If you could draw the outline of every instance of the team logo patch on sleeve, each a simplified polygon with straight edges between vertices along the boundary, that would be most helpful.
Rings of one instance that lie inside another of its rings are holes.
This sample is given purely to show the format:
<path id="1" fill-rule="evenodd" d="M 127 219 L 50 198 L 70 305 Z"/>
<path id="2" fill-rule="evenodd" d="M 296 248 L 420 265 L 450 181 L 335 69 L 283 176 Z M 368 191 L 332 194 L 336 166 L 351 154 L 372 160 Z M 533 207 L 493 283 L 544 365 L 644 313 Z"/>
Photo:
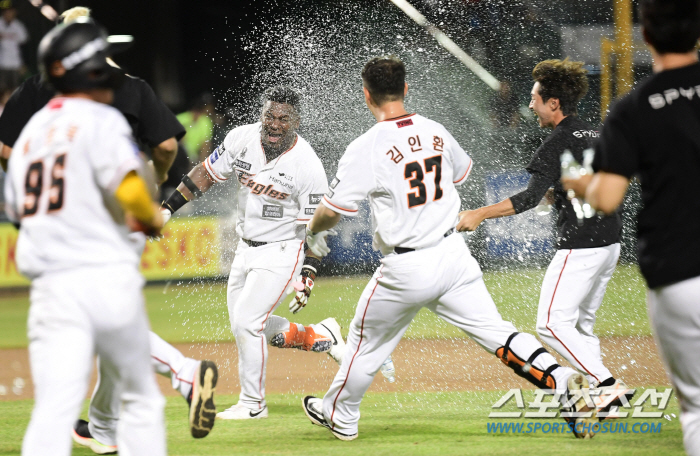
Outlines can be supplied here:
<path id="1" fill-rule="evenodd" d="M 400 128 L 413 125 L 412 119 L 409 118 L 409 119 L 402 120 L 397 122 L 396 124 L 398 128 Z"/>
<path id="2" fill-rule="evenodd" d="M 315 205 L 320 203 L 322 198 L 325 195 L 323 194 L 309 194 L 309 204 L 311 204 Z"/>
<path id="3" fill-rule="evenodd" d="M 234 162 L 234 166 L 237 168 L 243 169 L 249 171 L 251 168 L 251 164 L 240 160 L 238 159 L 237 158 Z"/>
<path id="4" fill-rule="evenodd" d="M 334 177 L 334 178 L 331 182 L 329 186 L 331 189 L 335 189 L 335 188 L 338 184 L 340 182 L 338 178 L 336 177 Z"/>
<path id="5" fill-rule="evenodd" d="M 263 212 L 262 214 L 263 218 L 282 218 L 283 214 L 283 207 L 276 205 L 263 205 Z"/>
<path id="6" fill-rule="evenodd" d="M 214 150 L 210 156 L 210 164 L 214 164 L 218 159 L 220 157 L 219 152 L 219 148 L 218 148 Z"/>

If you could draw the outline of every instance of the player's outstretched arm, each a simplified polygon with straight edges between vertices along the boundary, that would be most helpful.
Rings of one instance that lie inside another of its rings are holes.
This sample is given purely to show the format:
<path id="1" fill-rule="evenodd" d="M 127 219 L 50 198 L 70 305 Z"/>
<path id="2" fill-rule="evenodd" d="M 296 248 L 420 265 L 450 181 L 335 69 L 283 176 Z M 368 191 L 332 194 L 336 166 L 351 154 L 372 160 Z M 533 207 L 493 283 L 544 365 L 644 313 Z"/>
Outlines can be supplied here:
<path id="1" fill-rule="evenodd" d="M 460 220 L 457 226 L 457 231 L 474 231 L 483 220 L 519 214 L 536 207 L 541 200 L 547 193 L 548 189 L 552 185 L 552 181 L 541 173 L 535 172 L 531 176 L 526 189 L 513 196 L 493 205 L 484 207 L 471 211 L 462 211 L 459 215 Z"/>
<path id="2" fill-rule="evenodd" d="M 459 231 L 474 231 L 484 220 L 488 219 L 514 215 L 516 213 L 510 198 L 506 199 L 493 205 L 483 207 L 473 210 L 466 210 L 459 213 L 459 221 L 456 228 Z"/>
<path id="3" fill-rule="evenodd" d="M 162 205 L 162 211 L 166 222 L 169 220 L 170 216 L 187 203 L 201 196 L 215 183 L 202 163 L 200 163 L 187 175 L 183 177 L 182 181 L 175 190 Z"/>
<path id="4" fill-rule="evenodd" d="M 158 205 L 152 201 L 146 182 L 134 170 L 126 175 L 118 187 L 115 192 L 115 197 L 126 214 L 126 224 L 134 231 L 140 231 L 152 236 L 158 235 L 163 227 L 164 221 Z"/>

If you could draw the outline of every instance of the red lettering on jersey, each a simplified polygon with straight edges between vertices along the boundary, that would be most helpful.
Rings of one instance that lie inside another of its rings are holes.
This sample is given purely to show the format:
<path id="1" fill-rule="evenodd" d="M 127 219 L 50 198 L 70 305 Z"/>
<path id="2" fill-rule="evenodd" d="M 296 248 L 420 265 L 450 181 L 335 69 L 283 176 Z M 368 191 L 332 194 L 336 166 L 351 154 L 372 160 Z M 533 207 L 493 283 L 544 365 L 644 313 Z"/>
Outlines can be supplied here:
<path id="1" fill-rule="evenodd" d="M 397 122 L 396 124 L 398 128 L 400 128 L 413 125 L 412 119 L 409 118 L 409 119 L 402 120 Z"/>
<path id="2" fill-rule="evenodd" d="M 279 194 L 279 192 L 275 190 L 270 190 L 268 194 L 271 198 L 277 198 Z"/>
<path id="3" fill-rule="evenodd" d="M 49 109 L 56 110 L 62 108 L 62 107 L 64 100 L 63 98 L 55 98 L 51 100 L 50 100 L 48 104 L 47 105 Z"/>
<path id="4" fill-rule="evenodd" d="M 284 193 L 280 193 L 278 197 L 275 199 L 282 200 L 286 199 L 289 195 L 290 194 Z"/>

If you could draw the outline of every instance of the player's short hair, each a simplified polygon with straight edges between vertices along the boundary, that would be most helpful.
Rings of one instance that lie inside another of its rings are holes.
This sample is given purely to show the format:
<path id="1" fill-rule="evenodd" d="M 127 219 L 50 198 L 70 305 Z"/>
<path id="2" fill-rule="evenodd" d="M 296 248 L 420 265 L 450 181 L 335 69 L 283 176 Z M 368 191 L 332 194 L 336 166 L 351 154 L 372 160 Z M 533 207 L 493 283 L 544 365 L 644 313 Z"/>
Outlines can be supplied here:
<path id="1" fill-rule="evenodd" d="M 396 56 L 390 55 L 374 57 L 364 65 L 361 75 L 364 87 L 368 90 L 372 99 L 377 105 L 381 105 L 387 102 L 404 99 L 405 78 L 406 72 L 404 63 Z"/>
<path id="2" fill-rule="evenodd" d="M 61 24 L 62 23 L 71 22 L 75 21 L 79 17 L 91 17 L 91 10 L 86 7 L 77 6 L 64 11 L 57 19 L 57 23 Z"/>
<path id="3" fill-rule="evenodd" d="M 268 101 L 291 105 L 297 113 L 300 113 L 300 109 L 301 97 L 299 93 L 290 87 L 286 86 L 274 86 L 269 88 L 263 93 L 262 98 L 263 105 Z"/>
<path id="4" fill-rule="evenodd" d="M 674 53 L 685 53 L 691 51 L 695 46 L 700 36 L 700 2 L 696 0 L 641 0 L 639 5 L 640 11 L 640 20 L 648 41 L 659 54 Z"/>
<path id="5" fill-rule="evenodd" d="M 577 105 L 580 100 L 587 93 L 588 89 L 587 70 L 583 67 L 584 63 L 572 61 L 567 58 L 563 60 L 555 59 L 542 61 L 536 65 L 532 73 L 533 79 L 540 84 L 539 94 L 544 102 L 552 98 L 558 98 L 562 112 L 565 116 L 577 114 Z"/>

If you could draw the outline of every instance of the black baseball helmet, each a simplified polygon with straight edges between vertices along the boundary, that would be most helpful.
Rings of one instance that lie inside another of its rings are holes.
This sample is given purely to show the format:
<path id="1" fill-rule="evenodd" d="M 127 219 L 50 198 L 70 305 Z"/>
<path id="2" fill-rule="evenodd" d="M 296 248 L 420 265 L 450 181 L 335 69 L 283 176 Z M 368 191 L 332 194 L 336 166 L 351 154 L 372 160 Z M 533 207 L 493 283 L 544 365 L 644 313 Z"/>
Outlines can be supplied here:
<path id="1" fill-rule="evenodd" d="M 115 89 L 121 85 L 125 77 L 123 70 L 108 63 L 107 57 L 123 50 L 127 47 L 124 43 L 114 43 L 109 41 L 105 30 L 91 19 L 85 16 L 67 24 L 60 24 L 55 27 L 41 40 L 38 51 L 39 68 L 44 82 L 48 83 L 61 93 L 70 93 L 97 88 L 110 88 Z"/>

